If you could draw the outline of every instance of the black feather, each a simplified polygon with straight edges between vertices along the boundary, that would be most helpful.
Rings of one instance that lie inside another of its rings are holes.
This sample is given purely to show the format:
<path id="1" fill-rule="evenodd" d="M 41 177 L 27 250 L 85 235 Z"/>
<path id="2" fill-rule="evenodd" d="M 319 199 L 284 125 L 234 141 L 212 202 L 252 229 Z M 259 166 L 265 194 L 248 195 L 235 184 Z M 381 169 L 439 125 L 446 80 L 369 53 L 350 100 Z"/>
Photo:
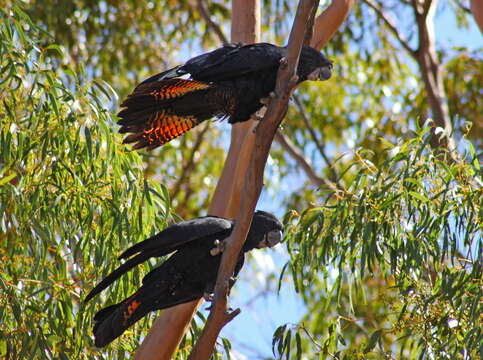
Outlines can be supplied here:
<path id="1" fill-rule="evenodd" d="M 151 311 L 167 308 L 201 298 L 205 292 L 209 292 L 213 290 L 221 258 L 221 254 L 212 255 L 211 251 L 215 246 L 215 240 L 222 241 L 228 237 L 233 227 L 233 221 L 215 217 L 206 217 L 191 220 L 171 226 L 155 236 L 132 247 L 122 254 L 122 258 L 134 256 L 109 275 L 88 294 L 85 301 L 90 299 L 105 288 L 122 274 L 137 264 L 153 256 L 162 256 L 175 251 L 167 260 L 144 277 L 142 286 L 132 295 L 124 301 L 101 310 L 94 317 L 95 324 L 94 331 L 96 346 L 103 347 L 122 334 L 126 329 Z M 259 211 L 254 214 L 253 222 L 235 269 L 234 276 L 238 274 L 244 262 L 244 252 L 252 250 L 253 248 L 266 246 L 265 241 L 268 233 L 282 231 L 282 224 L 271 214 Z"/>
<path id="2" fill-rule="evenodd" d="M 89 292 L 84 301 L 87 302 L 106 288 L 122 275 L 137 265 L 153 257 L 161 257 L 181 248 L 182 246 L 194 241 L 202 241 L 208 237 L 225 237 L 227 233 L 231 232 L 232 226 L 232 222 L 226 219 L 212 216 L 208 216 L 178 223 L 168 227 L 159 233 L 129 248 L 120 255 L 118 259 L 128 259 L 128 260 L 113 271 Z M 130 259 L 127 258 L 137 255 Z"/>
<path id="3" fill-rule="evenodd" d="M 259 110 L 263 105 L 260 100 L 268 96 L 274 89 L 280 60 L 286 55 L 286 48 L 264 43 L 245 45 L 239 43 L 227 45 L 208 53 L 197 56 L 184 64 L 150 77 L 137 86 L 133 92 L 121 105 L 124 109 L 119 112 L 121 133 L 131 132 L 140 133 L 135 148 L 160 146 L 187 131 L 192 127 L 212 117 L 228 117 L 230 123 L 242 122 L 248 120 L 252 114 Z M 330 76 L 332 64 L 323 54 L 310 47 L 302 47 L 297 73 L 300 81 L 305 81 L 314 70 L 323 69 L 324 76 L 319 79 L 326 79 Z M 153 119 L 156 113 L 159 119 L 171 124 L 170 116 L 191 118 L 192 126 L 183 130 L 174 122 L 173 126 L 177 129 L 175 137 L 165 132 L 172 126 L 157 127 Z M 188 80 L 178 78 L 187 74 L 192 77 Z M 132 126 L 145 123 L 145 128 Z M 151 136 L 156 129 L 158 136 Z"/>

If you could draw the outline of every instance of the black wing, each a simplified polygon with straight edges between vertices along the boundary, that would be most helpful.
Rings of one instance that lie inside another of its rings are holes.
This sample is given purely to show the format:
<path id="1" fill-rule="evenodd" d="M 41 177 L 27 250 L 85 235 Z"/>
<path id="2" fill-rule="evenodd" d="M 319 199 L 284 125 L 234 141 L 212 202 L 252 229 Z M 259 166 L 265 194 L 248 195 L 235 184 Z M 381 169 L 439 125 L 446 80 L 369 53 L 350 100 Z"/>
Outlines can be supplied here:
<path id="1" fill-rule="evenodd" d="M 190 60 L 179 69 L 190 73 L 193 79 L 201 81 L 215 81 L 225 80 L 247 74 L 261 71 L 279 66 L 280 59 L 284 56 L 285 48 L 280 47 L 267 43 L 257 43 L 248 45 L 233 47 L 228 52 L 227 50 L 216 53 L 216 52 L 225 48 L 218 49 L 213 52 L 196 57 Z"/>
<path id="2" fill-rule="evenodd" d="M 222 62 L 226 55 L 242 47 L 243 43 L 235 43 L 233 44 L 228 44 L 218 49 L 195 57 L 191 59 L 184 65 L 180 65 L 150 77 L 141 82 L 138 86 L 144 84 L 159 81 L 176 78 L 184 75 L 190 73 L 191 75 L 198 74 L 208 67 L 214 64 Z"/>
<path id="3" fill-rule="evenodd" d="M 233 222 L 229 220 L 211 216 L 207 216 L 186 221 L 170 226 L 159 233 L 133 246 L 125 251 L 118 259 L 131 257 L 136 254 L 133 258 L 129 259 L 104 278 L 98 285 L 93 288 L 85 298 L 84 302 L 87 302 L 107 287 L 122 275 L 135 266 L 147 260 L 152 257 L 158 257 L 166 255 L 193 241 L 196 241 L 206 237 L 216 236 L 225 237 L 231 232 Z"/>
<path id="4" fill-rule="evenodd" d="M 142 253 L 154 251 L 161 256 L 165 255 L 190 242 L 206 236 L 215 235 L 226 231 L 231 230 L 233 224 L 230 220 L 218 217 L 211 216 L 207 216 L 181 222 L 168 227 L 159 233 L 141 242 L 134 245 L 119 256 L 119 259 L 125 259 L 137 253 Z"/>
<path id="5" fill-rule="evenodd" d="M 226 45 L 211 52 L 194 57 L 181 66 L 177 66 L 173 68 L 153 76 L 143 81 L 140 85 L 175 78 L 189 73 L 194 80 L 213 82 L 230 79 L 238 76 L 273 68 L 277 68 L 281 59 L 285 53 L 285 48 L 280 47 L 267 43 L 261 43 L 246 45 L 239 43 Z"/>

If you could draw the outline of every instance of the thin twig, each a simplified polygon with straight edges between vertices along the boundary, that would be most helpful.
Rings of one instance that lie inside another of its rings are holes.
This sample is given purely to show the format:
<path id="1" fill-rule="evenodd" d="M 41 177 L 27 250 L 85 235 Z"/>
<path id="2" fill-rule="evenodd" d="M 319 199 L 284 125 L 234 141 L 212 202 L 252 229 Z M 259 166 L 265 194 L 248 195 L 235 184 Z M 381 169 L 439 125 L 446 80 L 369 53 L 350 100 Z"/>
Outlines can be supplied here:
<path id="1" fill-rule="evenodd" d="M 310 122 L 304 109 L 303 105 L 298 96 L 294 95 L 293 98 L 301 116 L 305 126 L 309 132 L 311 136 L 313 141 L 317 148 L 320 154 L 324 160 L 332 175 L 331 180 L 332 182 L 336 183 L 338 188 L 341 189 L 343 188 L 339 182 L 339 176 L 333 164 L 327 155 L 325 151 L 325 147 L 320 140 L 317 135 Z"/>
<path id="2" fill-rule="evenodd" d="M 205 5 L 205 1 L 201 0 L 197 0 L 197 7 L 201 15 L 205 21 L 208 28 L 209 28 L 216 34 L 220 41 L 224 44 L 228 44 L 229 42 L 227 38 L 224 34 L 219 25 L 217 24 L 212 20 L 208 10 Z"/>
<path id="3" fill-rule="evenodd" d="M 403 38 L 395 25 L 389 18 L 385 11 L 374 2 L 371 0 L 361 0 L 374 10 L 379 18 L 385 23 L 388 28 L 393 34 L 398 41 L 408 52 L 413 58 L 417 59 L 417 51 L 411 48 L 407 40 Z"/>
<path id="4" fill-rule="evenodd" d="M 278 129 L 275 136 L 275 140 L 281 145 L 283 149 L 287 151 L 297 164 L 301 166 L 312 183 L 318 187 L 326 186 L 331 188 L 332 190 L 337 191 L 336 185 L 329 181 L 317 175 L 314 170 L 312 165 L 299 148 L 286 136 Z"/>
<path id="5" fill-rule="evenodd" d="M 377 16 L 384 22 L 399 42 L 417 62 L 424 84 L 434 123 L 430 143 L 433 149 L 444 149 L 450 151 L 446 154 L 440 150 L 439 154 L 450 161 L 453 161 L 455 156 L 454 152 L 455 146 L 452 137 L 452 127 L 450 119 L 446 96 L 443 84 L 441 68 L 435 49 L 433 16 L 437 4 L 437 0 L 412 0 L 412 6 L 418 30 L 418 36 L 419 44 L 416 50 L 412 49 L 389 18 L 381 6 L 372 0 L 361 0 L 375 11 Z M 436 133 L 437 127 L 444 129 L 445 133 L 442 137 Z"/>

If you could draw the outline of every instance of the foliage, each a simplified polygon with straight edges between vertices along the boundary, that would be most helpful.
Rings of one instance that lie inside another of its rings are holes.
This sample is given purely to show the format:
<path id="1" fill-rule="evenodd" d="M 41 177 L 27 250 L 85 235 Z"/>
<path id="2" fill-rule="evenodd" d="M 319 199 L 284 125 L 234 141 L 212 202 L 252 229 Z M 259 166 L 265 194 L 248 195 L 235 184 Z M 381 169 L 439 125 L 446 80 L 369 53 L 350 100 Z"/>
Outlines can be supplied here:
<path id="1" fill-rule="evenodd" d="M 280 214 L 286 211 L 288 263 L 280 276 L 295 285 L 308 310 L 300 324 L 281 324 L 274 337 L 275 356 L 282 358 L 414 358 L 479 357 L 477 347 L 481 340 L 481 254 L 481 168 L 481 60 L 479 52 L 438 42 L 437 49 L 443 68 L 448 105 L 460 153 L 457 162 L 448 165 L 432 155 L 426 144 L 427 135 L 416 130 L 429 116 L 425 90 L 416 64 L 362 0 L 325 50 L 335 62 L 335 77 L 328 82 L 303 84 L 296 92 L 282 130 L 305 156 L 317 174 L 338 184 L 338 193 L 312 185 L 282 147 L 273 145 L 266 176 L 266 194 Z M 138 346 L 140 332 L 144 334 L 152 319 L 145 320 L 103 351 L 95 350 L 90 335 L 91 317 L 101 304 L 117 302 L 131 292 L 152 263 L 132 273 L 86 308 L 80 300 L 98 279 L 117 264 L 112 261 L 120 251 L 165 226 L 174 217 L 173 211 L 186 218 L 205 214 L 222 166 L 229 126 L 206 124 L 155 152 L 137 154 L 122 145 L 115 125 L 116 93 L 123 98 L 137 81 L 219 44 L 197 9 L 197 1 L 26 1 L 16 8 L 13 1 L 5 0 L 1 3 L 0 46 L 0 358 L 127 358 Z M 262 9 L 262 40 L 285 44 L 296 2 L 265 0 Z M 209 14 L 226 34 L 230 22 L 229 1 L 206 1 Z M 413 19 L 405 0 L 380 1 L 400 19 Z M 454 1 L 441 5 L 452 8 L 460 26 L 466 26 L 469 17 Z M 179 359 L 187 357 L 197 326 L 178 351 Z M 395 25 L 410 36 L 414 29 L 408 21 Z M 200 313 L 197 327 L 204 321 Z"/>
<path id="2" fill-rule="evenodd" d="M 151 1 L 87 1 L 83 0 L 67 1 L 57 0 L 44 2 L 34 0 L 29 2 L 26 12 L 44 29 L 56 29 L 53 33 L 55 43 L 68 47 L 67 60 L 74 65 L 76 70 L 84 66 L 88 58 L 90 64 L 96 64 L 92 68 L 94 76 L 101 76 L 105 80 L 116 84 L 116 88 L 124 97 L 127 90 L 131 88 L 133 80 L 137 81 L 146 75 L 146 70 L 163 69 L 170 65 L 182 49 L 192 45 L 193 39 L 201 35 L 201 40 L 206 43 L 212 42 L 212 37 L 198 11 L 193 1 L 176 1 L 170 0 L 165 2 Z M 228 12 L 225 5 L 212 3 L 208 10 L 220 19 L 227 19 Z M 134 72 L 134 68 L 144 70 Z"/>
<path id="3" fill-rule="evenodd" d="M 450 358 L 477 358 L 482 338 L 481 328 L 482 228 L 480 220 L 482 191 L 481 184 L 474 176 L 479 170 L 478 161 L 448 165 L 434 157 L 427 145 L 427 136 L 419 135 L 397 147 L 386 142 L 390 158 L 376 168 L 363 153 L 357 151 L 353 166 L 357 168 L 357 173 L 347 192 L 338 194 L 336 204 L 326 200 L 318 206 L 305 210 L 301 215 L 293 213 L 286 218 L 287 246 L 292 259 L 288 265 L 296 288 L 311 305 L 309 314 L 322 314 L 312 324 L 312 336 L 320 336 L 316 350 L 323 358 L 330 354 L 336 358 L 379 358 L 396 359 L 423 357 Z M 368 306 L 373 301 L 382 302 L 385 306 L 369 310 Z M 277 339 L 280 345 L 283 333 Z"/>
<path id="4" fill-rule="evenodd" d="M 483 60 L 479 51 L 479 54 L 473 53 L 468 54 L 462 53 L 448 61 L 446 68 L 446 76 L 445 78 L 448 97 L 448 104 L 454 120 L 454 124 L 458 131 L 464 133 L 468 132 L 468 137 L 473 143 L 475 147 L 481 151 L 483 138 L 483 104 L 479 100 L 483 94 L 481 87 L 483 80 L 483 73 L 481 70 L 481 64 Z"/>
<path id="5" fill-rule="evenodd" d="M 166 188 L 145 178 L 141 158 L 119 146 L 120 138 L 112 132 L 112 116 L 105 106 L 112 93 L 106 83 L 99 81 L 80 83 L 76 74 L 66 66 L 61 70 L 52 66 L 51 53 L 61 56 L 60 48 L 54 43 L 44 47 L 35 40 L 41 31 L 19 8 L 14 7 L 11 13 L 1 10 L 0 66 L 2 70 L 0 120 L 0 205 L 1 212 L 0 253 L 0 357 L 11 359 L 34 358 L 38 359 L 111 358 L 115 353 L 120 359 L 138 346 L 138 340 L 129 336 L 103 353 L 95 350 L 90 334 L 90 319 L 99 302 L 95 301 L 86 306 L 82 304 L 82 293 L 116 264 L 111 260 L 130 243 L 138 241 L 164 226 L 170 218 L 170 201 Z M 108 296 L 101 297 L 102 302 L 111 302 L 133 291 L 140 278 L 140 271 L 135 271 L 115 286 Z"/>

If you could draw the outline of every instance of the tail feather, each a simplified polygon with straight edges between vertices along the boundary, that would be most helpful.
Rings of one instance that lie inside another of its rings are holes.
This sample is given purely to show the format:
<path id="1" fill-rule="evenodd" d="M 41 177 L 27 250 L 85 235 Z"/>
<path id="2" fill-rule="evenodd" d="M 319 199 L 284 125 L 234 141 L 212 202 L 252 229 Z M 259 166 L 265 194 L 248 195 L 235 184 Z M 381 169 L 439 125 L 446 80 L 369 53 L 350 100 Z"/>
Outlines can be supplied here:
<path id="1" fill-rule="evenodd" d="M 144 124 L 149 121 L 149 119 L 157 112 L 164 110 L 160 110 L 160 106 L 151 106 L 149 107 L 145 107 L 139 110 L 135 110 L 131 108 L 124 109 L 117 114 L 122 119 L 118 121 L 118 125 L 127 126 L 137 124 Z"/>
<path id="2" fill-rule="evenodd" d="M 124 109 L 119 112 L 120 119 L 118 123 L 121 127 L 120 133 L 133 133 L 124 139 L 124 143 L 135 143 L 133 149 L 139 149 L 145 147 L 151 149 L 160 146 L 185 133 L 203 121 L 224 112 L 220 107 L 220 100 L 213 92 L 219 91 L 216 85 L 197 81 L 180 79 L 177 78 L 150 82 L 140 84 L 134 91 L 121 105 Z"/>
<path id="3" fill-rule="evenodd" d="M 101 310 L 95 315 L 94 320 L 94 324 L 93 331 L 95 339 L 95 345 L 100 348 L 107 345 L 123 333 L 126 329 L 121 328 L 120 330 L 118 326 L 114 326 L 115 322 L 114 319 L 117 319 L 117 315 L 122 304 L 123 303 L 112 305 Z"/>
<path id="4" fill-rule="evenodd" d="M 153 82 L 143 83 L 137 86 L 132 94 L 125 101 L 129 102 L 131 98 L 142 96 L 150 96 L 159 101 L 175 99 L 193 91 L 204 90 L 215 87 L 215 85 L 209 83 L 191 80 L 176 78 L 173 79 L 170 79 Z"/>
<path id="5" fill-rule="evenodd" d="M 128 328 L 145 316 L 149 312 L 170 307 L 195 300 L 200 298 L 203 294 L 194 293 L 188 289 L 187 291 L 179 291 L 175 295 L 168 293 L 171 287 L 177 288 L 174 284 L 166 284 L 158 281 L 154 288 L 143 286 L 132 296 L 120 303 L 112 305 L 100 310 L 94 317 L 94 323 L 93 331 L 95 339 L 95 345 L 98 347 L 103 347 L 107 345 L 124 333 Z"/>
<path id="6" fill-rule="evenodd" d="M 141 253 L 132 258 L 127 260 L 113 271 L 107 276 L 89 292 L 89 294 L 85 297 L 84 302 L 86 303 L 94 297 L 105 289 L 116 280 L 131 269 L 141 263 L 154 256 L 156 252 L 151 250 L 143 253 Z"/>
<path id="7" fill-rule="evenodd" d="M 93 331 L 95 338 L 95 345 L 98 347 L 104 347 L 121 335 L 126 330 L 149 312 L 156 309 L 154 306 L 154 300 L 153 296 L 146 293 L 145 289 L 142 288 L 133 295 L 122 302 L 102 309 L 94 315 L 94 324 Z"/>

